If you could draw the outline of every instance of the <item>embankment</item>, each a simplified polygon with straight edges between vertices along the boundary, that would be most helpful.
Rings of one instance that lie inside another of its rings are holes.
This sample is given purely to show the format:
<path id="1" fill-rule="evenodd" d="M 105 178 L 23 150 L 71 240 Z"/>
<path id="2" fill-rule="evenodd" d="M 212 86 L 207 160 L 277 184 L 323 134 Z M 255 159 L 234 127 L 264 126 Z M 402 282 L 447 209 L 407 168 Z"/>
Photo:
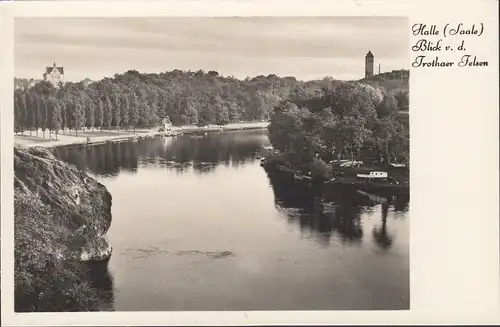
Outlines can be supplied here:
<path id="1" fill-rule="evenodd" d="M 111 223 L 111 210 L 112 198 L 106 187 L 73 166 L 58 160 L 46 149 L 36 147 L 27 149 L 16 147 L 14 151 L 14 191 L 16 311 L 41 311 L 50 310 L 63 311 L 75 309 L 80 310 L 92 310 L 93 300 L 97 295 L 90 285 L 85 271 L 81 269 L 81 262 L 105 262 L 111 256 L 111 248 L 105 237 Z"/>
<path id="2" fill-rule="evenodd" d="M 183 126 L 177 126 L 172 128 L 173 132 L 181 134 L 193 134 L 209 132 L 242 130 L 265 129 L 269 124 L 269 122 L 245 122 L 243 123 L 236 123 L 220 126 L 216 125 L 198 126 L 193 125 Z M 131 132 L 125 135 L 117 133 L 117 135 L 97 136 L 90 137 L 92 145 L 107 143 L 105 142 L 121 142 L 136 138 L 153 137 L 165 135 L 165 132 L 138 130 L 138 133 L 133 133 Z M 22 144 L 27 147 L 33 147 L 54 148 L 78 145 L 84 145 L 88 142 L 87 137 L 83 136 L 77 137 L 76 136 L 72 137 L 65 136 L 64 140 L 60 135 L 60 139 L 48 142 L 39 142 Z"/>

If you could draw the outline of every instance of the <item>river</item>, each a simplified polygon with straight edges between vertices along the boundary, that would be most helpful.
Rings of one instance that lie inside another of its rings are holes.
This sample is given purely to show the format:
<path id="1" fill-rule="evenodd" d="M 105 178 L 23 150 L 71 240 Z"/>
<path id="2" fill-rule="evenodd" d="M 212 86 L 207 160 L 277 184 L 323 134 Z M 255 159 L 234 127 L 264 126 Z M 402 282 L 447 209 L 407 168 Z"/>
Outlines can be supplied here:
<path id="1" fill-rule="evenodd" d="M 269 142 L 265 131 L 236 131 L 193 136 L 185 135 L 174 138 L 141 140 L 137 142 L 113 143 L 93 146 L 54 149 L 56 156 L 85 170 L 107 187 L 113 198 L 112 209 L 113 220 L 108 235 L 114 251 L 106 269 L 96 275 L 95 287 L 105 288 L 112 294 L 103 301 L 103 306 L 115 311 L 194 310 L 394 310 L 409 309 L 409 216 L 407 199 L 381 204 L 365 195 L 341 192 L 329 200 L 328 210 L 324 211 L 321 199 L 310 194 L 306 187 L 297 186 L 277 176 L 269 175 L 259 164 L 258 155 Z"/>

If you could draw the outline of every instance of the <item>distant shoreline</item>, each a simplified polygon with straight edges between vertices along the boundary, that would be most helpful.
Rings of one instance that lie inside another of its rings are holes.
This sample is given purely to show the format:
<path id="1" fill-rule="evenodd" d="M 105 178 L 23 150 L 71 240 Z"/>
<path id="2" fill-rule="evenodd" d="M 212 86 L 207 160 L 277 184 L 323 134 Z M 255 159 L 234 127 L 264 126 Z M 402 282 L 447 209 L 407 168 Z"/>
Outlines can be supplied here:
<path id="1" fill-rule="evenodd" d="M 49 141 L 45 140 L 41 142 L 25 143 L 19 141 L 15 139 L 14 145 L 28 148 L 37 147 L 49 148 L 51 149 L 69 146 L 90 145 L 97 145 L 112 142 L 121 142 L 137 138 L 152 138 L 158 136 L 165 135 L 165 132 L 153 131 L 131 133 L 127 135 L 111 135 L 90 137 L 91 142 L 87 145 L 87 136 L 75 136 L 65 137 L 65 139 Z M 201 132 L 229 131 L 244 130 L 249 130 L 264 129 L 268 127 L 269 122 L 254 122 L 234 123 L 221 126 L 213 125 L 209 125 L 202 127 L 190 125 L 184 126 L 172 127 L 172 132 L 175 132 L 185 134 L 195 134 Z"/>

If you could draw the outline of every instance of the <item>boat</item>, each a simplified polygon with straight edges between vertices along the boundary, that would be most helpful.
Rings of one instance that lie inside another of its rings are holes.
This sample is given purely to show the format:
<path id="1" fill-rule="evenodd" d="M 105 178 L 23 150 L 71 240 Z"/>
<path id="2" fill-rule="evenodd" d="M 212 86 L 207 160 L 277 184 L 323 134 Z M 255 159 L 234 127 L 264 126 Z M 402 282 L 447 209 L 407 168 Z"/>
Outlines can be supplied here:
<path id="1" fill-rule="evenodd" d="M 325 183 L 332 183 L 336 181 L 336 177 L 332 177 L 332 178 L 326 180 Z"/>
<path id="2" fill-rule="evenodd" d="M 292 169 L 286 166 L 282 165 L 276 165 L 276 169 L 280 171 L 289 172 L 293 173 L 296 172 Z"/>
<path id="3" fill-rule="evenodd" d="M 307 181 L 307 182 L 311 181 L 312 178 L 310 176 L 302 174 L 302 173 L 297 171 L 295 172 L 294 173 L 294 179 L 300 181 Z"/>
<path id="4" fill-rule="evenodd" d="M 357 166 L 362 166 L 363 164 L 363 162 L 362 161 L 344 160 L 334 160 L 330 161 L 330 164 L 337 165 L 342 168 L 349 168 Z"/>
<path id="5" fill-rule="evenodd" d="M 380 180 L 384 180 L 388 178 L 388 174 L 387 172 L 379 171 L 372 171 L 368 174 L 356 174 L 357 178 L 364 179 L 368 179 L 370 180 L 375 179 Z"/>
<path id="6" fill-rule="evenodd" d="M 272 146 L 264 146 L 264 149 L 267 150 L 274 150 L 274 147 Z"/>

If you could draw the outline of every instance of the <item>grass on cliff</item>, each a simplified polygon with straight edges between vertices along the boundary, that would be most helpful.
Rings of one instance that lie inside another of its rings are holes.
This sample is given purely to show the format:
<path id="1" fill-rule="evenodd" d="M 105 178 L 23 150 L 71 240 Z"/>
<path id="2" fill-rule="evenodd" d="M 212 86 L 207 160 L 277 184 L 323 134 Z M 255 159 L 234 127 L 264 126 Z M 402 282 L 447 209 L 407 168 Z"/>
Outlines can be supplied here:
<path id="1" fill-rule="evenodd" d="M 409 91 L 409 70 L 395 70 L 379 74 L 359 80 L 359 82 L 370 85 L 375 86 L 381 87 L 388 91 L 388 92 L 395 93 L 400 91 L 407 92 Z"/>
<path id="2" fill-rule="evenodd" d="M 91 287 L 88 277 L 85 272 L 76 264 L 61 260 L 65 246 L 60 238 L 60 234 L 55 226 L 51 226 L 50 208 L 34 196 L 15 193 L 15 210 L 15 312 L 48 311 L 56 312 L 65 311 L 94 311 L 98 304 L 98 298 L 96 290 Z"/>

